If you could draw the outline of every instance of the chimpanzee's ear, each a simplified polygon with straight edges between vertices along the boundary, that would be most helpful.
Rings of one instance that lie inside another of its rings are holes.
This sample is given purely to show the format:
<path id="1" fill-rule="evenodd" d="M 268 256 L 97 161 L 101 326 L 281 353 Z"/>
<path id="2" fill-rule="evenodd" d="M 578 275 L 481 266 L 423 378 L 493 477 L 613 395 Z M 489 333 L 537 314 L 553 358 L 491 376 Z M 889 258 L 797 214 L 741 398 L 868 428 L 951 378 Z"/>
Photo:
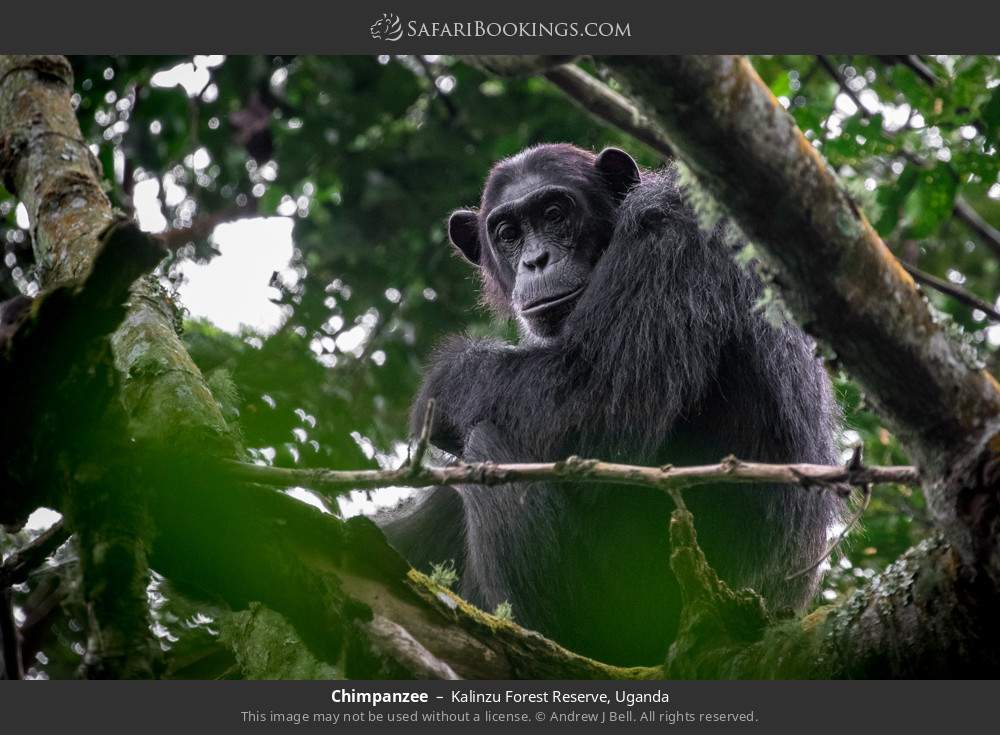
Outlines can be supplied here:
<path id="1" fill-rule="evenodd" d="M 449 217 L 448 228 L 449 238 L 452 243 L 471 264 L 480 265 L 480 248 L 478 228 L 478 218 L 475 212 L 468 210 L 457 210 Z"/>
<path id="2" fill-rule="evenodd" d="M 618 202 L 622 201 L 630 189 L 640 182 L 640 176 L 638 166 L 629 154 L 617 148 L 610 147 L 604 149 L 596 158 L 595 167 L 605 178 L 613 194 Z"/>

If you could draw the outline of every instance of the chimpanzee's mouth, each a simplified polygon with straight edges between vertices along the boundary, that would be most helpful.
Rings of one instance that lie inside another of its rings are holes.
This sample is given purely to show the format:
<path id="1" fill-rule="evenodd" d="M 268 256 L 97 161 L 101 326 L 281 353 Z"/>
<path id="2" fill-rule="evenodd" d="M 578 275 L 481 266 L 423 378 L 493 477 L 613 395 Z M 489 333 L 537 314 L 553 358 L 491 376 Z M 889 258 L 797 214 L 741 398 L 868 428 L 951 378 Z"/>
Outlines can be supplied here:
<path id="1" fill-rule="evenodd" d="M 568 303 L 579 297 L 582 293 L 586 284 L 585 284 L 573 290 L 556 296 L 547 296 L 530 302 L 520 310 L 523 315 L 532 316 L 540 314 L 548 310 Z"/>

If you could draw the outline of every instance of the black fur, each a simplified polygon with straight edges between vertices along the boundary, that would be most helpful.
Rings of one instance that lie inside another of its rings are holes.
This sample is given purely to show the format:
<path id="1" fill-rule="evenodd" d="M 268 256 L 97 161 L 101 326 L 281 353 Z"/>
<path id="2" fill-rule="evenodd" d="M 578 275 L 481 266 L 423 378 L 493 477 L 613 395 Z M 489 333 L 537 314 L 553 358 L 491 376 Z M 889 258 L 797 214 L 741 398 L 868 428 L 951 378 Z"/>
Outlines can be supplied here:
<path id="1" fill-rule="evenodd" d="M 616 208 L 613 193 L 578 168 L 594 157 L 562 154 L 568 146 L 540 146 L 496 167 L 487 184 L 482 213 L 501 178 L 560 162 L 610 214 L 613 233 L 584 291 L 557 338 L 514 345 L 455 336 L 438 348 L 413 408 L 413 430 L 417 430 L 429 398 L 437 400 L 434 443 L 470 461 L 552 461 L 572 455 L 647 465 L 714 463 L 726 455 L 769 462 L 835 462 L 836 410 L 829 379 L 808 338 L 794 325 L 773 327 L 755 306 L 763 290 L 758 278 L 735 262 L 719 228 L 704 233 L 678 187 L 675 172 L 647 173 Z M 459 593 L 488 611 L 507 599 L 518 621 L 586 655 L 617 663 L 652 663 L 662 660 L 676 627 L 681 602 L 669 568 L 667 525 L 672 503 L 658 491 L 622 486 L 539 485 L 439 488 L 382 521 L 389 537 L 415 565 L 454 557 L 461 573 Z M 820 557 L 830 528 L 841 512 L 841 503 L 833 493 L 778 486 L 720 485 L 688 489 L 683 495 L 694 516 L 701 546 L 720 576 L 736 587 L 750 586 L 764 594 L 773 608 L 802 608 L 816 591 L 818 572 L 785 582 L 785 576 Z M 501 307 L 510 279 L 491 257 L 482 260 L 485 295 Z"/>

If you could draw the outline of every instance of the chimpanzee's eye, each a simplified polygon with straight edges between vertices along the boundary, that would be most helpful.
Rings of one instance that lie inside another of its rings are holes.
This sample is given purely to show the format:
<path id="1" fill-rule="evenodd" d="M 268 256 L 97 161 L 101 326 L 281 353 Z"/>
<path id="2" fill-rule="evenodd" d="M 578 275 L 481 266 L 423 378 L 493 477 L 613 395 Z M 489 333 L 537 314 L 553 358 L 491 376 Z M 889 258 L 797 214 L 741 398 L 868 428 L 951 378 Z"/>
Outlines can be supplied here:
<path id="1" fill-rule="evenodd" d="M 505 222 L 498 227 L 496 232 L 498 240 L 509 243 L 516 241 L 519 235 L 518 228 L 510 223 Z"/>
<path id="2" fill-rule="evenodd" d="M 544 210 L 544 216 L 547 221 L 554 223 L 560 222 L 564 217 L 564 213 L 562 207 L 557 204 L 551 204 Z"/>

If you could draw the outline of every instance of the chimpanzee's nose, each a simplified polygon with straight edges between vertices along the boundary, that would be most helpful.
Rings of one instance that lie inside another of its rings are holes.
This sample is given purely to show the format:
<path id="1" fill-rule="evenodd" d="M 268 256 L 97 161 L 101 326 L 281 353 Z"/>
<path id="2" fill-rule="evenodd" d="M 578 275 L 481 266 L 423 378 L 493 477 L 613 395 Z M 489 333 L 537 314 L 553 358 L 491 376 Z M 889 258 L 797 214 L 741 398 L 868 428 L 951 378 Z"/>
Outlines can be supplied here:
<path id="1" fill-rule="evenodd" d="M 522 258 L 522 265 L 530 271 L 540 271 L 544 269 L 550 258 L 549 253 L 546 249 L 542 249 L 526 255 Z"/>

